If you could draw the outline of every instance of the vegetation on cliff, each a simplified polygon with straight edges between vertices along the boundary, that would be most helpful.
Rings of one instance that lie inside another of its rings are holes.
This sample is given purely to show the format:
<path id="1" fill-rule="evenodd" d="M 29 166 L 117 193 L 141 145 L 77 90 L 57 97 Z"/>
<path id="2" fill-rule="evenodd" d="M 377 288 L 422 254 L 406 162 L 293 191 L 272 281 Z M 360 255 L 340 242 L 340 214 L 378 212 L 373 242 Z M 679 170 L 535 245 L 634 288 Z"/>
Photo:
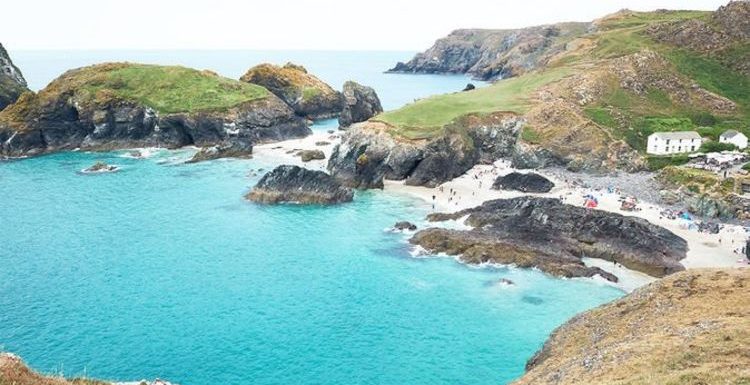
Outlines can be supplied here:
<path id="1" fill-rule="evenodd" d="M 21 94 L 28 91 L 26 82 L 20 70 L 13 63 L 8 53 L 0 43 L 0 110 L 3 110 L 6 106 L 15 102 Z"/>
<path id="2" fill-rule="evenodd" d="M 501 80 L 486 88 L 428 98 L 380 115 L 374 118 L 389 125 L 393 134 L 408 139 L 424 139 L 441 135 L 448 124 L 464 114 L 510 111 L 523 116 L 527 122 L 520 139 L 528 151 L 537 153 L 543 150 L 553 161 L 578 169 L 607 170 L 615 168 L 630 170 L 645 169 L 647 165 L 643 156 L 647 136 L 656 131 L 696 130 L 713 140 L 726 129 L 733 128 L 750 135 L 750 69 L 750 36 L 747 19 L 750 14 L 750 3 L 736 0 L 714 12 L 680 11 L 635 12 L 625 10 L 595 21 L 586 28 L 566 30 L 562 44 L 548 44 L 538 48 L 539 35 L 517 32 L 511 40 L 504 38 L 489 43 L 482 37 L 482 54 L 503 48 L 509 59 L 497 65 L 510 65 L 514 58 L 523 58 L 528 50 L 544 53 L 544 60 L 537 60 L 523 71 L 505 71 L 512 78 Z M 432 57 L 447 61 L 457 60 L 455 55 L 439 55 L 437 51 L 450 53 L 482 34 L 457 34 L 453 39 L 464 35 L 464 42 L 441 42 L 429 51 L 437 50 Z M 528 49 L 518 51 L 513 47 L 528 44 Z M 477 73 L 467 69 L 463 72 Z"/>
<path id="3" fill-rule="evenodd" d="M 667 385 L 688 384 L 750 384 L 750 329 L 746 326 L 750 314 L 750 303 L 747 299 L 747 288 L 750 283 L 750 269 L 696 269 L 674 274 L 635 291 L 626 297 L 579 315 L 555 330 L 544 346 L 527 364 L 527 373 L 514 384 L 518 385 L 533 384 L 663 384 Z"/>

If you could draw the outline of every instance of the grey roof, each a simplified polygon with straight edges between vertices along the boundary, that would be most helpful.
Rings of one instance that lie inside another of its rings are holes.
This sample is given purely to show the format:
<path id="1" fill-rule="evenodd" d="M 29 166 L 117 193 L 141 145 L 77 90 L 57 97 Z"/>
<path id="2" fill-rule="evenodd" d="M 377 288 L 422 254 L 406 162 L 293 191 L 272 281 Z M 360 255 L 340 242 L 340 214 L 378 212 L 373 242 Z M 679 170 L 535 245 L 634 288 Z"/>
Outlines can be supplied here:
<path id="1" fill-rule="evenodd" d="M 675 132 L 661 132 L 653 133 L 652 135 L 664 140 L 668 139 L 673 140 L 688 139 L 686 140 L 697 139 L 701 139 L 701 136 L 697 132 L 693 131 L 679 131 Z"/>
<path id="2" fill-rule="evenodd" d="M 720 137 L 728 139 L 730 139 L 740 134 L 738 131 L 731 129 L 730 129 L 721 134 Z"/>

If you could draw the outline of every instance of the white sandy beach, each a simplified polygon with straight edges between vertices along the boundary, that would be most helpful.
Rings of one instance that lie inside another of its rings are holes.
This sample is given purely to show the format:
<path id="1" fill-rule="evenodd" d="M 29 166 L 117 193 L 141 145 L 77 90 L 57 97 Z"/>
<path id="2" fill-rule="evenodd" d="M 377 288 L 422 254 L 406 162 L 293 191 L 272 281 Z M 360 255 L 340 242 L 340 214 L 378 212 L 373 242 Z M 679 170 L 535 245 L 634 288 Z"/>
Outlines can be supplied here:
<path id="1" fill-rule="evenodd" d="M 640 201 L 638 207 L 642 210 L 630 212 L 620 210 L 619 194 L 577 187 L 544 171 L 535 171 L 555 182 L 555 187 L 549 193 L 539 194 L 529 194 L 520 192 L 491 190 L 495 177 L 515 171 L 527 172 L 511 168 L 507 162 L 499 161 L 492 165 L 477 165 L 463 175 L 443 184 L 437 188 L 407 186 L 401 181 L 385 181 L 385 191 L 391 193 L 406 194 L 422 199 L 434 212 L 451 212 L 477 206 L 488 200 L 503 198 L 510 198 L 527 195 L 561 198 L 568 204 L 582 206 L 584 202 L 584 195 L 591 194 L 599 200 L 597 209 L 642 218 L 670 230 L 688 242 L 688 254 L 681 262 L 686 268 L 713 267 L 736 267 L 747 266 L 744 257 L 734 251 L 743 247 L 747 239 L 747 234 L 741 226 L 725 224 L 719 234 L 709 234 L 687 229 L 683 220 L 673 220 L 659 215 L 663 208 L 653 203 Z M 333 134 L 317 132 L 305 138 L 255 146 L 254 157 L 271 160 L 275 163 L 299 165 L 310 169 L 325 170 L 328 158 L 333 148 L 340 140 L 340 131 Z M 616 275 L 620 280 L 616 286 L 629 292 L 656 279 L 639 272 L 630 270 L 603 260 L 585 258 L 583 263 L 601 268 Z M 318 148 L 325 153 L 327 159 L 304 162 L 293 152 Z M 331 142 L 326 145 L 315 145 L 322 141 Z M 455 195 L 451 197 L 451 191 L 456 191 Z"/>

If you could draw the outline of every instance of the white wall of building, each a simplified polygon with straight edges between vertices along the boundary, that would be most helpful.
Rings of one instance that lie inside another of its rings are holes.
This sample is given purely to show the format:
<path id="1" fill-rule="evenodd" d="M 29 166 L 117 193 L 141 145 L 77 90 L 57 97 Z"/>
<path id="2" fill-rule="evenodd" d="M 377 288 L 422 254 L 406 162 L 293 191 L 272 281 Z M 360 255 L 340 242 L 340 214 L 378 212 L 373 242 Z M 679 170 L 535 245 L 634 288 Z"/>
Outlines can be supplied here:
<path id="1" fill-rule="evenodd" d="M 663 155 L 697 152 L 703 142 L 700 138 L 690 139 L 668 139 L 660 138 L 657 134 L 653 134 L 648 137 L 647 148 L 647 154 Z"/>
<path id="2" fill-rule="evenodd" d="M 747 148 L 748 144 L 748 139 L 744 134 L 740 133 L 730 138 L 728 138 L 720 137 L 720 142 L 723 143 L 729 143 L 733 144 L 739 148 L 739 149 L 743 149 Z"/>

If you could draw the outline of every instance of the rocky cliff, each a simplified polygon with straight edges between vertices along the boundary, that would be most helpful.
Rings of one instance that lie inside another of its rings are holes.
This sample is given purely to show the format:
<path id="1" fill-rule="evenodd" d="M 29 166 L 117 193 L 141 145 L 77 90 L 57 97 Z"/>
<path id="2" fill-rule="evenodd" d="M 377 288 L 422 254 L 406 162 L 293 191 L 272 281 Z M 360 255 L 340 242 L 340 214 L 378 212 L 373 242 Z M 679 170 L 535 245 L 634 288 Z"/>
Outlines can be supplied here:
<path id="1" fill-rule="evenodd" d="M 170 383 L 162 380 L 147 381 L 143 380 L 137 382 L 121 383 L 116 383 L 105 381 L 86 378 L 78 378 L 68 379 L 57 376 L 46 376 L 38 373 L 29 368 L 19 357 L 9 353 L 0 353 L 0 385 L 105 385 L 128 384 L 151 385 L 171 385 Z"/>
<path id="2" fill-rule="evenodd" d="M 28 91 L 26 82 L 21 72 L 13 63 L 8 53 L 0 43 L 0 110 L 3 110 L 7 106 L 15 102 L 23 93 Z"/>
<path id="3" fill-rule="evenodd" d="M 335 147 L 329 160 L 328 169 L 334 177 L 351 187 L 362 188 L 383 188 L 383 179 L 404 180 L 407 185 L 434 186 L 459 176 L 478 163 L 488 163 L 511 154 L 523 121 L 513 114 L 496 113 L 488 115 L 472 115 L 464 116 L 448 126 L 432 139 L 415 141 L 400 139 L 390 133 L 388 125 L 375 121 L 370 121 L 354 125 L 343 134 L 342 143 Z"/>
<path id="4" fill-rule="evenodd" d="M 677 273 L 639 289 L 621 299 L 578 315 L 554 331 L 543 347 L 527 364 L 527 373 L 513 384 L 519 385 L 546 384 L 744 384 L 750 382 L 750 333 L 748 327 L 750 316 L 750 302 L 747 297 L 750 280 L 750 271 L 746 268 L 727 269 L 698 269 Z"/>
<path id="5" fill-rule="evenodd" d="M 364 86 L 352 81 L 346 81 L 343 87 L 343 106 L 339 120 L 340 127 L 347 127 L 354 123 L 365 121 L 382 112 L 383 110 L 381 103 L 374 89 L 370 87 Z"/>
<path id="6" fill-rule="evenodd" d="M 170 67 L 123 63 L 108 63 L 68 71 L 37 94 L 28 93 L 0 113 L 0 156 L 23 156 L 79 148 L 101 150 L 120 148 L 149 146 L 178 147 L 188 145 L 252 149 L 253 143 L 273 141 L 305 136 L 311 133 L 310 128 L 285 103 L 262 87 L 220 77 L 208 71 L 199 71 L 182 67 Z"/>
<path id="7" fill-rule="evenodd" d="M 535 267 L 550 274 L 566 277 L 591 276 L 597 274 L 613 281 L 618 279 L 598 268 L 586 267 L 581 260 L 582 257 L 597 258 L 615 262 L 658 278 L 685 269 L 679 262 L 685 257 L 687 250 L 686 241 L 667 230 L 639 218 L 564 204 L 558 199 L 526 197 L 513 198 L 489 201 L 478 207 L 451 214 L 431 214 L 427 219 L 434 220 L 458 219 L 468 215 L 466 224 L 472 226 L 472 230 L 454 230 L 435 228 L 419 231 L 410 241 L 432 252 L 459 255 L 464 262 L 475 264 L 490 262 L 504 264 L 514 264 L 520 267 Z"/>
<path id="8" fill-rule="evenodd" d="M 255 202 L 271 204 L 282 203 L 313 204 L 333 204 L 353 201 L 353 191 L 341 185 L 329 175 L 321 171 L 310 170 L 296 166 L 282 165 L 264 175 L 246 198 Z"/>
<path id="9" fill-rule="evenodd" d="M 446 37 L 438 40 L 431 48 L 417 55 L 407 63 L 399 63 L 389 72 L 426 73 L 466 73 L 483 80 L 491 80 L 516 76 L 546 65 L 554 56 L 564 51 L 567 43 L 585 32 L 590 27 L 590 23 L 561 23 L 553 25 L 539 26 L 520 29 L 500 30 L 464 29 L 454 31 Z"/>
<path id="10" fill-rule="evenodd" d="M 300 116 L 312 119 L 318 119 L 336 117 L 341 113 L 344 103 L 342 94 L 336 91 L 327 84 L 308 72 L 304 67 L 292 63 L 288 63 L 283 66 L 279 66 L 271 64 L 261 64 L 250 69 L 239 79 L 242 81 L 263 86 L 285 102 Z"/>

